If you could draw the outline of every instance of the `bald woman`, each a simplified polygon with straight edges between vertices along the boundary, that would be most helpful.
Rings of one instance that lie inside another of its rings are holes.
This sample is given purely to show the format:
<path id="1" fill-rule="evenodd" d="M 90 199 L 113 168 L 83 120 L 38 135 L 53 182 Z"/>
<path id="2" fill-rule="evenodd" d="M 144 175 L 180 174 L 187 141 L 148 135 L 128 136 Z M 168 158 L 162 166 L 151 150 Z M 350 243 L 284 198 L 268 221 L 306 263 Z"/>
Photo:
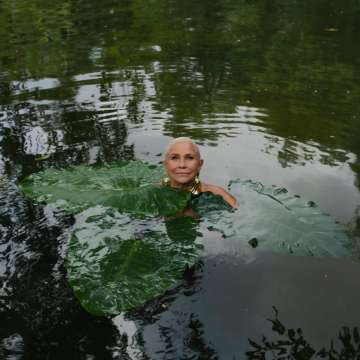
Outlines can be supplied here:
<path id="1" fill-rule="evenodd" d="M 165 185 L 191 192 L 194 195 L 198 195 L 203 192 L 210 192 L 214 194 L 222 196 L 225 201 L 234 208 L 238 207 L 237 201 L 231 194 L 221 187 L 204 183 L 199 180 L 199 174 L 204 161 L 201 157 L 198 147 L 190 138 L 184 137 L 174 138 L 169 144 L 165 152 L 164 164 L 168 177 L 164 179 L 163 183 Z"/>

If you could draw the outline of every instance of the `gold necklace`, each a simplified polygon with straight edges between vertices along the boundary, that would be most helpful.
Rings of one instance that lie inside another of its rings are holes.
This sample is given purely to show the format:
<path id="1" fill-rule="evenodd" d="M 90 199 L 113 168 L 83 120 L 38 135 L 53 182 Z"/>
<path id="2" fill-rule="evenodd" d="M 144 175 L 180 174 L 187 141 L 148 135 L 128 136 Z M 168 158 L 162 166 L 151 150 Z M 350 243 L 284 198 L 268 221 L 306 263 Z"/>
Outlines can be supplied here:
<path id="1" fill-rule="evenodd" d="M 196 176 L 193 181 L 189 184 L 182 187 L 180 189 L 184 191 L 188 191 L 192 194 L 195 195 L 199 195 L 201 191 L 201 182 L 198 177 L 199 176 Z M 162 185 L 170 187 L 171 185 L 170 178 L 166 177 L 162 179 Z"/>

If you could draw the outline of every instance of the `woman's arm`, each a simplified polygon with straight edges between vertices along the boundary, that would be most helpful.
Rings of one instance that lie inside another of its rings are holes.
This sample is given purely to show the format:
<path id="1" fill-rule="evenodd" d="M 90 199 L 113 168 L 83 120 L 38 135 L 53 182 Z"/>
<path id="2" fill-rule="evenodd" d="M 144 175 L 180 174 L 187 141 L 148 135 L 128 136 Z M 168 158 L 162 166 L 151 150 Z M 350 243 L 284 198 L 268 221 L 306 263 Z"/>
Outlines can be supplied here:
<path id="1" fill-rule="evenodd" d="M 221 187 L 215 185 L 211 185 L 202 183 L 202 187 L 201 188 L 202 192 L 211 192 L 217 195 L 218 195 L 222 196 L 225 201 L 231 206 L 234 208 L 238 208 L 239 206 L 235 197 L 233 196 L 227 191 Z"/>

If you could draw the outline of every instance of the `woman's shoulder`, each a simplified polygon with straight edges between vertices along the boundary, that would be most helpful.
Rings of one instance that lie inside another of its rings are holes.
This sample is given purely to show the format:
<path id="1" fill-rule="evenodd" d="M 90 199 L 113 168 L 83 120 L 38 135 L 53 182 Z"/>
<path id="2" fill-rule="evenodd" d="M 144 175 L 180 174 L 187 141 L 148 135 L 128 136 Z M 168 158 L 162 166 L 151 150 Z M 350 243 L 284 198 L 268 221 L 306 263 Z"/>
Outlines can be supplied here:
<path id="1" fill-rule="evenodd" d="M 204 192 L 210 192 L 216 195 L 219 195 L 223 197 L 225 201 L 229 203 L 232 207 L 237 208 L 238 206 L 237 202 L 234 196 L 231 195 L 228 191 L 221 187 L 220 186 L 202 183 L 201 191 Z"/>
<path id="2" fill-rule="evenodd" d="M 225 189 L 219 186 L 210 184 L 202 183 L 202 187 L 201 188 L 202 192 L 211 192 L 215 194 L 219 194 L 219 195 L 224 193 L 227 192 Z"/>

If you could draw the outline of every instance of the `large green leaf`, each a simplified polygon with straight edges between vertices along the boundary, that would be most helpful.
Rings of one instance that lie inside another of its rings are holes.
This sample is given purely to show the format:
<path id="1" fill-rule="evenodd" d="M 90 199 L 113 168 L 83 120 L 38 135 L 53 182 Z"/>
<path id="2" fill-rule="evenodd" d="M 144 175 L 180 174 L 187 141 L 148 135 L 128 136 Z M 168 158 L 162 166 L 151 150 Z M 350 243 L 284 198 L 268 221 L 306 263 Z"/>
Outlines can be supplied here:
<path id="1" fill-rule="evenodd" d="M 96 205 L 111 206 L 123 212 L 128 212 L 140 214 L 165 215 L 172 215 L 184 209 L 190 198 L 190 194 L 172 189 L 159 186 L 163 173 L 162 166 L 149 164 L 139 161 L 131 161 L 104 167 L 78 166 L 65 169 L 50 168 L 42 172 L 36 173 L 25 179 L 21 184 L 22 189 L 26 195 L 34 200 L 53 204 L 70 212 L 77 212 Z"/>
<path id="2" fill-rule="evenodd" d="M 259 250 L 281 252 L 286 252 L 297 255 L 344 257 L 351 256 L 352 243 L 343 226 L 335 222 L 330 216 L 325 214 L 312 202 L 288 193 L 286 189 L 273 186 L 265 186 L 259 183 L 238 180 L 231 183 L 230 188 L 231 193 L 235 195 L 239 202 L 240 207 L 237 211 L 231 212 L 222 210 L 218 198 L 215 202 L 219 205 L 210 207 L 205 199 L 197 204 L 197 210 L 205 216 L 208 227 L 220 230 L 226 239 L 226 243 L 241 244 L 258 248 Z"/>
<path id="3" fill-rule="evenodd" d="M 162 294 L 167 290 L 175 285 L 182 275 L 186 267 L 193 265 L 198 257 L 197 251 L 200 246 L 196 240 L 196 220 L 190 217 L 176 218 L 170 221 L 164 222 L 157 218 L 138 219 L 126 214 L 121 214 L 112 208 L 96 207 L 87 210 L 77 216 L 77 220 L 67 253 L 66 263 L 69 281 L 76 295 L 86 310 L 95 315 L 117 314 L 122 311 L 141 306 L 147 301 Z"/>
<path id="4" fill-rule="evenodd" d="M 220 247 L 221 251 L 239 246 L 243 248 L 252 246 L 264 251 L 286 252 L 299 255 L 328 256 L 351 256 L 351 243 L 342 226 L 338 224 L 329 216 L 322 213 L 315 204 L 290 194 L 284 189 L 247 181 L 233 181 L 229 189 L 238 199 L 241 208 L 233 211 L 220 196 L 205 193 L 190 202 L 190 194 L 157 186 L 163 173 L 162 167 L 136 161 L 101 168 L 81 166 L 62 170 L 51 169 L 33 175 L 22 183 L 22 188 L 27 195 L 39 201 L 45 201 L 75 212 L 86 209 L 77 216 L 67 253 L 66 263 L 69 281 L 76 295 L 82 304 L 90 313 L 100 315 L 116 314 L 127 309 L 140 306 L 174 286 L 181 277 L 186 266 L 192 265 L 198 257 L 199 240 L 198 228 L 216 229 L 224 235 Z M 173 215 L 189 205 L 202 217 L 202 223 L 190 217 L 176 217 L 171 220 L 162 220 L 158 215 Z"/>
<path id="5" fill-rule="evenodd" d="M 177 218 L 163 222 L 158 215 L 174 215 L 185 208 L 190 200 L 190 193 L 159 186 L 163 171 L 162 166 L 150 165 L 139 160 L 103 167 L 78 166 L 65 169 L 50 169 L 34 174 L 22 182 L 21 186 L 26 195 L 38 201 L 43 201 L 73 212 L 85 211 L 77 215 L 67 253 L 66 264 L 69 282 L 81 303 L 90 313 L 99 315 L 116 314 L 128 309 L 140 306 L 175 285 L 186 267 L 192 265 L 197 257 L 198 246 L 195 242 L 197 234 L 195 227 L 196 221 L 191 218 Z"/>

